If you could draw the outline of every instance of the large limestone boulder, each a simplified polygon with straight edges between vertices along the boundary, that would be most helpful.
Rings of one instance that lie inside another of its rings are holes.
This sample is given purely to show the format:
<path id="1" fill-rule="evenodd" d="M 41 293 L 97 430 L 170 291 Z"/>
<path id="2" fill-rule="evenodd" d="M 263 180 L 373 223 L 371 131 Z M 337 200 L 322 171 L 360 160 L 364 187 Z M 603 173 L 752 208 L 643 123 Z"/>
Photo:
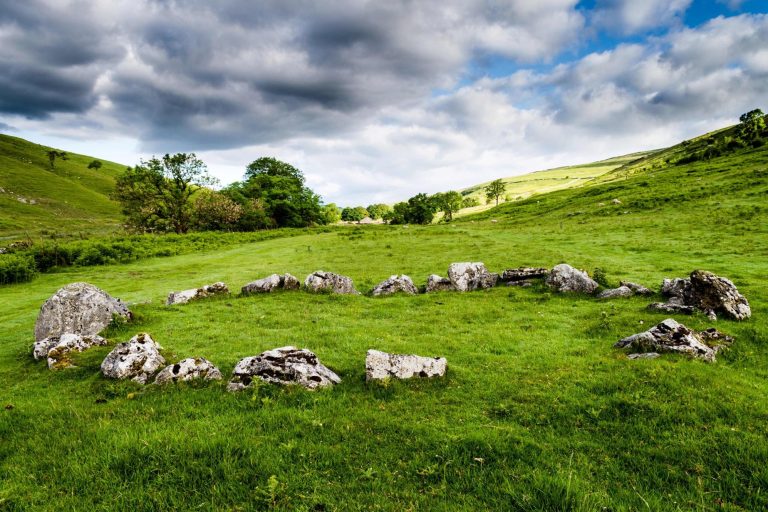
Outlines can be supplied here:
<path id="1" fill-rule="evenodd" d="M 434 274 L 433 274 L 428 277 L 426 288 L 427 293 L 431 292 L 446 291 L 454 291 L 455 289 L 450 279 Z"/>
<path id="2" fill-rule="evenodd" d="M 419 293 L 411 278 L 406 275 L 393 275 L 384 281 L 376 285 L 372 291 L 372 295 L 376 296 L 385 295 L 390 295 L 399 292 L 413 295 Z"/>
<path id="3" fill-rule="evenodd" d="M 309 275 L 305 280 L 304 284 L 308 291 L 313 292 L 328 292 L 340 294 L 360 294 L 354 287 L 353 281 L 348 277 L 329 272 L 321 271 L 317 271 Z"/>
<path id="4" fill-rule="evenodd" d="M 60 369 L 72 366 L 71 357 L 71 353 L 84 351 L 94 346 L 103 346 L 107 344 L 106 340 L 100 336 L 96 335 L 85 335 L 70 333 L 66 333 L 59 336 L 54 336 L 46 338 L 35 343 L 33 349 L 33 357 L 36 359 L 46 358 L 49 369 Z"/>
<path id="5" fill-rule="evenodd" d="M 598 283 L 591 279 L 585 271 L 578 270 L 567 264 L 559 264 L 552 269 L 546 280 L 546 284 L 551 288 L 559 292 L 570 292 L 590 294 L 594 293 L 599 286 Z"/>
<path id="6" fill-rule="evenodd" d="M 423 357 L 415 355 L 391 354 L 375 350 L 368 350 L 366 357 L 366 380 L 373 380 L 390 378 L 407 379 L 414 377 L 428 377 L 445 376 L 448 361 L 444 358 Z"/>
<path id="7" fill-rule="evenodd" d="M 735 320 L 743 320 L 751 317 L 751 309 L 747 300 L 737 289 L 731 281 L 707 271 L 697 270 L 691 273 L 689 278 L 665 279 L 662 284 L 662 293 L 667 299 L 667 304 L 654 304 L 650 307 L 659 310 L 664 309 L 671 310 L 675 309 L 686 310 L 690 308 L 698 309 L 714 320 L 718 313 Z"/>
<path id="8" fill-rule="evenodd" d="M 237 391 L 250 387 L 255 377 L 267 382 L 282 385 L 296 384 L 312 390 L 321 387 L 337 384 L 342 380 L 335 373 L 320 363 L 316 355 L 307 349 L 301 349 L 291 346 L 287 346 L 264 352 L 257 356 L 245 358 L 238 362 L 233 371 L 233 376 L 227 387 L 228 391 Z"/>
<path id="9" fill-rule="evenodd" d="M 532 279 L 544 278 L 549 274 L 549 270 L 545 268 L 523 267 L 519 267 L 514 269 L 507 269 L 503 271 L 500 277 L 501 281 L 509 283 L 511 282 L 528 281 Z"/>
<path id="10" fill-rule="evenodd" d="M 129 379 L 142 384 L 146 384 L 166 362 L 164 358 L 159 351 L 162 347 L 153 340 L 149 334 L 143 333 L 135 336 L 127 342 L 117 345 L 107 356 L 101 364 L 101 371 L 105 377 L 116 379 Z"/>
<path id="11" fill-rule="evenodd" d="M 35 340 L 39 341 L 46 338 L 60 336 L 67 333 L 88 336 L 96 335 L 108 326 L 112 322 L 113 316 L 118 316 L 128 320 L 132 317 L 127 305 L 93 285 L 82 282 L 76 282 L 68 285 L 60 289 L 43 304 L 35 324 Z"/>
<path id="12" fill-rule="evenodd" d="M 498 274 L 488 272 L 483 263 L 477 262 L 452 263 L 448 269 L 448 277 L 455 290 L 463 292 L 491 288 L 495 286 L 499 278 Z"/>
<path id="13" fill-rule="evenodd" d="M 648 330 L 625 338 L 617 342 L 614 346 L 618 348 L 630 349 L 642 353 L 681 353 L 710 362 L 714 362 L 716 354 L 720 348 L 732 342 L 732 338 L 712 329 L 701 332 L 696 332 L 679 323 L 673 319 L 667 319 Z"/>
<path id="14" fill-rule="evenodd" d="M 222 375 L 219 369 L 206 359 L 202 358 L 187 358 L 182 360 L 175 364 L 167 366 L 156 375 L 155 384 L 165 384 L 170 382 L 189 381 L 198 379 L 213 380 L 222 380 Z"/>
<path id="15" fill-rule="evenodd" d="M 282 275 L 278 274 L 273 274 L 264 278 L 249 283 L 242 287 L 241 292 L 243 295 L 260 293 L 269 293 L 279 289 L 292 290 L 297 290 L 301 287 L 297 278 L 288 273 Z"/>
<path id="16" fill-rule="evenodd" d="M 215 295 L 230 293 L 228 287 L 221 281 L 195 289 L 192 289 L 169 293 L 166 303 L 166 305 L 174 305 L 185 304 L 191 301 L 209 297 Z"/>

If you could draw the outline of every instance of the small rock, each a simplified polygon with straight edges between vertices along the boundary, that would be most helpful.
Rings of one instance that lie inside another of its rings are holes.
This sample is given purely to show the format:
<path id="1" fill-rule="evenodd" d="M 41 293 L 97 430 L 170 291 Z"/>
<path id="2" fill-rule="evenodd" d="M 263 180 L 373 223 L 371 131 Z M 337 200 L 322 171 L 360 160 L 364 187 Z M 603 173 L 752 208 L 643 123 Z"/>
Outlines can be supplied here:
<path id="1" fill-rule="evenodd" d="M 317 271 L 307 276 L 305 280 L 304 284 L 308 291 L 313 292 L 317 292 L 326 291 L 339 294 L 360 294 L 354 287 L 353 281 L 348 277 L 329 272 Z"/>
<path id="2" fill-rule="evenodd" d="M 243 295 L 258 293 L 268 293 L 278 289 L 293 290 L 297 290 L 300 288 L 300 284 L 297 278 L 287 272 L 285 275 L 273 274 L 269 276 L 252 282 L 242 287 L 241 292 Z"/>
<path id="3" fill-rule="evenodd" d="M 116 379 L 129 379 L 145 385 L 149 380 L 165 363 L 165 358 L 158 352 L 161 348 L 148 334 L 143 333 L 135 336 L 127 342 L 117 345 L 107 356 L 101 364 L 101 371 L 105 377 Z"/>
<path id="4" fill-rule="evenodd" d="M 368 350 L 366 357 L 366 379 L 370 380 L 391 378 L 406 379 L 414 377 L 433 377 L 445 375 L 448 361 L 444 358 L 434 358 L 412 355 L 390 354 L 374 350 Z"/>
<path id="5" fill-rule="evenodd" d="M 442 277 L 435 274 L 433 274 L 428 277 L 426 288 L 426 292 L 449 291 L 454 291 L 455 289 L 450 279 Z"/>
<path id="6" fill-rule="evenodd" d="M 622 201 L 617 198 L 613 198 L 615 199 L 612 199 L 611 203 L 615 205 L 619 205 L 622 204 Z"/>
<path id="7" fill-rule="evenodd" d="M 372 292 L 372 295 L 376 296 L 393 294 L 399 292 L 413 295 L 418 293 L 417 289 L 410 277 L 406 275 L 392 275 L 386 280 L 375 286 Z"/>
<path id="8" fill-rule="evenodd" d="M 286 346 L 261 353 L 260 355 L 245 358 L 238 362 L 233 371 L 233 376 L 227 387 L 227 391 L 238 391 L 249 387 L 252 383 L 253 379 L 257 377 L 266 382 L 284 385 L 297 384 L 309 389 L 314 389 L 339 383 L 341 379 L 332 371 L 320 363 L 316 355 L 307 349 L 298 349 L 292 346 Z"/>
<path id="9" fill-rule="evenodd" d="M 714 362 L 716 353 L 721 345 L 732 342 L 732 338 L 711 329 L 699 334 L 672 319 L 667 319 L 646 331 L 620 340 L 614 346 L 618 348 L 629 348 L 646 352 L 670 352 L 686 354 L 692 357 L 699 358 L 709 362 Z M 708 344 L 716 340 L 719 342 L 717 347 L 713 347 Z"/>
<path id="10" fill-rule="evenodd" d="M 59 336 L 53 336 L 37 342 L 34 344 L 33 355 L 34 359 L 40 359 L 46 356 L 49 369 L 60 369 L 72 366 L 70 355 L 73 352 L 82 352 L 94 346 L 103 346 L 108 343 L 105 339 L 97 335 L 93 335 L 85 336 L 80 334 L 66 333 Z"/>
<path id="11" fill-rule="evenodd" d="M 634 294 L 641 295 L 653 295 L 654 292 L 646 287 L 636 283 L 625 281 L 621 281 L 620 286 L 628 288 L 634 292 Z"/>
<path id="12" fill-rule="evenodd" d="M 676 313 L 690 315 L 694 313 L 695 309 L 691 306 L 687 306 L 670 302 L 666 303 L 653 303 L 648 306 L 649 310 L 657 312 L 670 313 Z"/>
<path id="13" fill-rule="evenodd" d="M 603 299 L 610 299 L 617 298 L 630 297 L 634 295 L 633 290 L 626 286 L 621 286 L 618 288 L 605 290 L 598 294 L 596 298 Z"/>
<path id="14" fill-rule="evenodd" d="M 546 284 L 551 288 L 560 292 L 571 292 L 591 294 L 599 287 L 598 283 L 591 279 L 585 271 L 578 270 L 567 264 L 559 264 L 554 267 L 549 274 L 546 280 Z"/>
<path id="15" fill-rule="evenodd" d="M 501 281 L 505 282 L 526 281 L 531 279 L 544 278 L 549 274 L 549 270 L 545 268 L 521 267 L 514 269 L 507 269 L 503 271 L 500 277 Z"/>
<path id="16" fill-rule="evenodd" d="M 522 281 L 511 281 L 506 283 L 506 286 L 527 287 L 531 287 L 533 285 L 532 281 L 524 280 Z"/>
<path id="17" fill-rule="evenodd" d="M 222 375 L 220 370 L 205 358 L 186 358 L 175 364 L 166 367 L 158 373 L 155 379 L 155 384 L 164 384 L 169 382 L 188 381 L 197 379 L 214 380 L 222 380 Z"/>
<path id="18" fill-rule="evenodd" d="M 659 355 L 661 354 L 654 352 L 650 352 L 648 353 L 639 353 L 629 354 L 627 357 L 632 360 L 643 359 L 655 359 L 661 356 Z"/>
<path id="19" fill-rule="evenodd" d="M 483 263 L 477 262 L 452 263 L 448 269 L 448 277 L 455 290 L 462 292 L 491 288 L 495 286 L 499 278 L 498 274 L 488 272 Z"/>
<path id="20" fill-rule="evenodd" d="M 228 288 L 223 282 L 217 282 L 200 288 L 187 290 L 176 292 L 171 292 L 168 296 L 166 303 L 166 305 L 176 305 L 185 304 L 191 301 L 209 297 L 215 295 L 230 293 Z"/>

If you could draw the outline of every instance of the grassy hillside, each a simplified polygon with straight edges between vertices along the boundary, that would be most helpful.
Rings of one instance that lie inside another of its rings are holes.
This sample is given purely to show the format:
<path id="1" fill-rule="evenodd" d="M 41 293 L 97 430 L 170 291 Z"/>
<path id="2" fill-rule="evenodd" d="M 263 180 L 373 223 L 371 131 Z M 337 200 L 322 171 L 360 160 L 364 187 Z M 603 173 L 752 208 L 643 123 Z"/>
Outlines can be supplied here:
<path id="1" fill-rule="evenodd" d="M 0 510 L 523 510 L 765 510 L 768 506 L 768 313 L 768 150 L 756 148 L 688 165 L 670 165 L 603 184 L 539 195 L 452 224 L 423 227 L 367 226 L 272 240 L 209 252 L 103 267 L 76 268 L 40 276 L 34 283 L 0 287 L 3 320 L 0 329 Z M 617 339 L 645 329 L 666 318 L 645 308 L 655 297 L 609 300 L 553 294 L 543 288 L 496 288 L 486 292 L 378 298 L 290 293 L 217 299 L 173 308 L 161 305 L 166 293 L 222 279 L 233 288 L 276 271 L 301 276 L 320 268 L 351 276 L 362 291 L 394 273 L 407 273 L 422 285 L 430 273 L 443 273 L 453 261 L 483 261 L 493 270 L 522 265 L 550 266 L 564 261 L 591 271 L 600 266 L 613 284 L 625 278 L 657 288 L 663 278 L 682 276 L 699 267 L 730 278 L 749 299 L 754 317 L 744 322 L 680 316 L 676 318 L 695 330 L 713 326 L 736 337 L 736 343 L 712 365 L 675 356 L 633 362 L 611 346 Z M 134 304 L 135 323 L 105 333 L 115 343 L 145 330 L 163 345 L 170 361 L 201 355 L 218 364 L 227 378 L 238 359 L 290 343 L 311 349 L 344 380 L 333 389 L 315 392 L 264 385 L 240 394 L 225 393 L 223 383 L 160 387 L 108 381 L 99 375 L 99 364 L 111 347 L 97 348 L 77 358 L 79 368 L 53 373 L 30 357 L 34 321 L 40 304 L 62 284 L 87 280 Z M 441 380 L 365 384 L 363 361 L 368 348 L 448 357 L 449 374 Z"/>
<path id="2" fill-rule="evenodd" d="M 108 198 L 114 187 L 115 178 L 126 166 L 105 161 L 100 169 L 88 169 L 88 164 L 95 158 L 67 152 L 66 160 L 58 157 L 55 161 L 55 169 L 51 169 L 47 153 L 51 148 L 32 143 L 22 139 L 0 134 L 0 240 L 55 233 L 100 232 L 113 230 L 119 226 L 121 218 L 118 204 Z"/>

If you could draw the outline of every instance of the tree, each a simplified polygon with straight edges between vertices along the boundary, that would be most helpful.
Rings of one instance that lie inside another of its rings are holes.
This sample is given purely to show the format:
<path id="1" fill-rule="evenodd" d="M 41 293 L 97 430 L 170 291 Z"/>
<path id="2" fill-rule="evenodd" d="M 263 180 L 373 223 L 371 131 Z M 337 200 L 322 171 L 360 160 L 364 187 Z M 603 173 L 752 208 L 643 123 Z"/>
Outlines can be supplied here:
<path id="1" fill-rule="evenodd" d="M 50 150 L 45 154 L 47 154 L 49 161 L 51 169 L 55 169 L 55 162 L 56 158 L 60 158 L 63 160 L 67 160 L 67 153 L 55 150 Z"/>
<path id="2" fill-rule="evenodd" d="M 88 164 L 87 168 L 89 169 L 93 169 L 97 170 L 101 169 L 102 166 L 102 162 L 98 160 L 93 160 Z"/>
<path id="3" fill-rule="evenodd" d="M 341 214 L 341 220 L 349 222 L 357 222 L 369 216 L 368 212 L 365 208 L 361 206 L 355 207 L 346 207 L 342 209 Z"/>
<path id="4" fill-rule="evenodd" d="M 324 219 L 324 224 L 335 224 L 341 220 L 341 210 L 337 205 L 333 203 L 326 204 L 322 208 L 322 212 Z"/>
<path id="5" fill-rule="evenodd" d="M 739 119 L 741 123 L 739 128 L 739 132 L 742 138 L 747 142 L 757 139 L 766 128 L 765 114 L 759 109 L 755 109 L 741 115 Z"/>
<path id="6" fill-rule="evenodd" d="M 378 203 L 380 204 L 375 204 L 369 205 L 366 209 L 370 217 L 375 220 L 378 219 L 383 218 L 386 213 L 392 210 L 390 206 L 386 204 Z"/>
<path id="7" fill-rule="evenodd" d="M 394 205 L 392 209 L 384 214 L 383 219 L 390 224 L 406 224 L 406 217 L 408 210 L 408 202 L 399 202 Z"/>
<path id="8" fill-rule="evenodd" d="M 501 179 L 498 179 L 493 181 L 487 186 L 483 189 L 489 201 L 495 198 L 496 206 L 498 206 L 500 196 L 504 193 L 505 189 L 505 185 Z"/>
<path id="9" fill-rule="evenodd" d="M 201 189 L 196 195 L 193 207 L 193 219 L 196 229 L 203 230 L 220 230 L 231 231 L 237 228 L 237 224 L 243 214 L 243 207 L 224 194 L 207 189 Z"/>
<path id="10" fill-rule="evenodd" d="M 453 218 L 453 214 L 462 208 L 462 197 L 460 193 L 455 191 L 450 191 L 448 192 L 435 194 L 433 197 L 437 209 L 444 213 L 444 220 L 449 223 Z"/>
<path id="11" fill-rule="evenodd" d="M 435 203 L 432 198 L 423 193 L 420 193 L 410 198 L 407 203 L 407 209 L 405 213 L 405 221 L 409 223 L 418 224 L 431 224 L 437 209 Z"/>
<path id="12" fill-rule="evenodd" d="M 478 206 L 480 205 L 480 201 L 475 197 L 465 197 L 462 201 L 462 208 L 468 208 Z"/>

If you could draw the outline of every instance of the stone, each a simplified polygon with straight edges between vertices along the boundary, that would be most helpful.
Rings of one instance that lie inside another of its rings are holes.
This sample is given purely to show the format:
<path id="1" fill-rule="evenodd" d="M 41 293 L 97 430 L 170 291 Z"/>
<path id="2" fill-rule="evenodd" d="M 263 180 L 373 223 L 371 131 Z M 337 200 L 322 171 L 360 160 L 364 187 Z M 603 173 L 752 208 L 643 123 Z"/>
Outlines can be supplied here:
<path id="1" fill-rule="evenodd" d="M 223 378 L 220 370 L 205 358 L 186 358 L 175 364 L 167 366 L 156 375 L 155 384 L 165 384 L 170 382 L 189 381 L 198 379 L 213 380 L 220 380 Z"/>
<path id="2" fill-rule="evenodd" d="M 415 355 L 391 354 L 375 350 L 368 350 L 366 357 L 366 380 L 374 380 L 391 378 L 406 379 L 414 377 L 435 377 L 444 376 L 447 368 L 447 360 L 443 358 L 422 357 Z"/>
<path id="3" fill-rule="evenodd" d="M 506 286 L 511 287 L 529 287 L 533 286 L 533 281 L 524 280 L 522 281 L 511 281 L 506 283 Z"/>
<path id="4" fill-rule="evenodd" d="M 149 380 L 166 362 L 164 358 L 159 351 L 162 347 L 153 340 L 149 334 L 142 333 L 133 337 L 127 342 L 117 345 L 106 357 L 100 366 L 104 377 L 116 379 L 129 379 L 145 385 Z"/>
<path id="5" fill-rule="evenodd" d="M 311 292 L 328 292 L 340 294 L 360 294 L 354 287 L 352 279 L 348 277 L 329 272 L 317 271 L 306 277 L 304 284 L 307 290 Z"/>
<path id="6" fill-rule="evenodd" d="M 633 291 L 636 295 L 653 295 L 653 291 L 646 287 L 636 283 L 625 281 L 621 281 L 620 284 L 621 287 L 626 287 Z"/>
<path id="7" fill-rule="evenodd" d="M 732 342 L 732 338 L 712 329 L 698 333 L 670 318 L 665 320 L 648 330 L 625 338 L 617 342 L 613 347 L 620 348 L 628 348 L 642 352 L 655 352 L 660 353 L 667 352 L 683 354 L 709 362 L 714 362 L 716 354 L 721 347 Z"/>
<path id="8" fill-rule="evenodd" d="M 233 371 L 233 376 L 227 387 L 227 391 L 238 391 L 250 387 L 254 378 L 258 378 L 266 382 L 283 385 L 299 385 L 311 390 L 336 384 L 342 381 L 338 375 L 320 363 L 316 355 L 307 349 L 301 349 L 291 346 L 286 346 L 264 352 L 257 356 L 244 358 L 237 363 Z"/>
<path id="9" fill-rule="evenodd" d="M 691 273 L 689 278 L 665 279 L 662 284 L 662 294 L 669 299 L 665 305 L 672 309 L 677 307 L 694 308 L 703 312 L 712 320 L 716 319 L 718 313 L 735 320 L 743 320 L 751 317 L 751 309 L 747 300 L 730 280 L 717 276 L 709 271 L 696 270 Z M 661 305 L 657 304 L 653 307 L 658 309 Z"/>
<path id="10" fill-rule="evenodd" d="M 257 293 L 269 293 L 278 289 L 293 290 L 297 290 L 300 288 L 300 284 L 297 278 L 287 272 L 285 275 L 274 274 L 247 284 L 241 288 L 241 293 L 245 295 Z"/>
<path id="11" fill-rule="evenodd" d="M 620 199 L 616 198 L 613 199 L 612 199 L 611 203 L 615 205 L 621 205 L 622 203 L 622 202 Z"/>
<path id="12" fill-rule="evenodd" d="M 521 267 L 514 269 L 507 269 L 503 271 L 500 277 L 501 281 L 505 282 L 526 281 L 531 279 L 544 278 L 549 274 L 549 270 L 545 268 Z"/>
<path id="13" fill-rule="evenodd" d="M 602 299 L 610 299 L 617 298 L 630 297 L 634 295 L 633 290 L 626 286 L 621 286 L 618 288 L 612 289 L 608 289 L 601 292 L 597 295 L 597 298 Z"/>
<path id="14" fill-rule="evenodd" d="M 487 289 L 495 286 L 499 278 L 498 274 L 489 272 L 482 262 L 463 262 L 461 263 L 452 263 L 448 269 L 448 277 L 455 290 L 462 292 L 472 291 L 480 289 Z"/>
<path id="15" fill-rule="evenodd" d="M 94 346 L 103 346 L 107 344 L 106 340 L 100 336 L 96 335 L 85 335 L 70 333 L 65 333 L 60 336 L 53 336 L 42 340 L 35 343 L 33 349 L 33 358 L 38 359 L 47 358 L 48 369 L 61 369 L 73 366 L 70 357 L 71 352 L 82 352 Z"/>
<path id="16" fill-rule="evenodd" d="M 372 291 L 372 296 L 388 295 L 400 292 L 413 295 L 417 294 L 418 290 L 409 276 L 405 275 L 392 275 L 389 278 L 375 286 Z"/>
<path id="17" fill-rule="evenodd" d="M 630 360 L 647 359 L 655 359 L 661 356 L 660 355 L 660 354 L 656 352 L 650 352 L 648 353 L 638 353 L 630 354 L 627 356 Z"/>
<path id="18" fill-rule="evenodd" d="M 595 292 L 599 286 L 598 283 L 591 279 L 585 271 L 578 270 L 567 264 L 558 264 L 550 272 L 545 282 L 551 288 L 559 292 L 571 292 L 591 294 Z"/>
<path id="19" fill-rule="evenodd" d="M 93 285 L 82 282 L 76 282 L 68 285 L 60 289 L 43 304 L 35 324 L 35 340 L 39 341 L 46 338 L 60 336 L 65 333 L 78 334 L 86 336 L 96 335 L 108 326 L 116 315 L 129 321 L 131 313 L 125 304 Z"/>
<path id="20" fill-rule="evenodd" d="M 692 315 L 696 309 L 691 306 L 687 306 L 685 305 L 669 302 L 667 303 L 653 303 L 648 306 L 649 310 L 657 312 L 683 314 Z"/>
<path id="21" fill-rule="evenodd" d="M 215 295 L 226 294 L 230 293 L 228 287 L 221 281 L 195 289 L 191 289 L 177 292 L 171 292 L 168 296 L 166 303 L 166 305 L 176 305 L 185 304 L 191 301 L 209 297 Z"/>
<path id="22" fill-rule="evenodd" d="M 433 274 L 428 277 L 426 288 L 426 292 L 450 291 L 454 291 L 455 289 L 450 279 Z"/>

